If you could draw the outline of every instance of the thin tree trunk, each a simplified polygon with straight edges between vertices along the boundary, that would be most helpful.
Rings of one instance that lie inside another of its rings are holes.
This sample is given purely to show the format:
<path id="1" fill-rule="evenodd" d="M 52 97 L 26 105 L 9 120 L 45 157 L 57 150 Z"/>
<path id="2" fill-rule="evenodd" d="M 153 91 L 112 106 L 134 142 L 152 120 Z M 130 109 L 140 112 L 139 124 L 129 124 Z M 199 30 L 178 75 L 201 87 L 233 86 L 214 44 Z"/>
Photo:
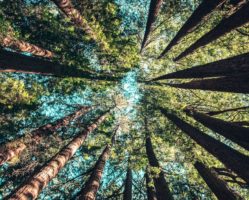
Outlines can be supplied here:
<path id="1" fill-rule="evenodd" d="M 5 47 L 9 47 L 22 52 L 27 52 L 32 54 L 33 55 L 39 56 L 47 58 L 52 58 L 54 55 L 51 51 L 43 49 L 43 48 L 37 46 L 21 40 L 17 40 L 11 37 L 8 36 L 3 39 L 2 44 Z"/>
<path id="2" fill-rule="evenodd" d="M 92 132 L 104 121 L 109 111 L 98 118 L 94 123 L 89 126 L 82 132 L 75 136 L 73 140 L 67 145 L 49 161 L 39 170 L 32 175 L 29 179 L 22 184 L 11 194 L 6 198 L 4 199 L 13 200 L 25 200 L 36 199 L 44 187 L 46 187 L 49 182 L 55 177 L 56 177 L 60 170 L 60 169 L 64 167 L 70 158 L 72 158 L 75 153 L 80 147 L 83 143 L 88 135 Z"/>
<path id="3" fill-rule="evenodd" d="M 66 126 L 71 122 L 76 119 L 85 114 L 93 108 L 90 107 L 81 107 L 81 108 L 67 116 L 57 120 L 55 122 L 44 125 L 34 130 L 30 133 L 31 141 L 27 143 L 23 141 L 24 136 L 19 139 L 18 145 L 14 150 L 12 146 L 8 143 L 2 152 L 0 152 L 0 165 L 1 165 L 9 161 L 14 158 L 14 157 L 19 155 L 27 148 L 30 143 L 33 144 L 38 144 L 42 138 L 43 136 L 52 134 L 52 133 L 61 128 Z"/>
<path id="4" fill-rule="evenodd" d="M 213 1 L 207 0 L 203 0 L 202 2 L 182 27 L 178 32 L 176 35 L 172 40 L 161 54 L 159 57 L 159 59 L 163 57 L 171 48 L 179 43 L 181 39 L 187 35 L 188 33 L 192 32 L 194 28 L 195 28 L 202 22 L 207 20 L 211 13 L 225 2 L 227 0 L 211 0 Z"/>
<path id="5" fill-rule="evenodd" d="M 110 152 L 110 147 L 111 146 L 107 145 L 96 163 L 90 176 L 83 189 L 81 190 L 80 195 L 78 199 L 81 200 L 94 200 L 96 199 L 96 195 L 100 185 L 100 183 L 106 162 L 108 160 Z"/>
<path id="6" fill-rule="evenodd" d="M 222 114 L 228 112 L 232 112 L 241 110 L 248 109 L 249 107 L 249 106 L 244 106 L 242 107 L 234 108 L 222 110 L 220 111 L 211 111 L 205 114 L 209 114 L 207 115 L 212 116 Z"/>
<path id="7" fill-rule="evenodd" d="M 167 79 L 175 79 L 196 78 L 205 78 L 210 77 L 229 76 L 238 74 L 249 73 L 249 53 L 245 53 L 245 54 L 240 55 L 225 59 L 206 64 L 190 68 L 175 72 L 164 75 L 151 80 L 152 81 L 162 80 Z"/>
<path id="8" fill-rule="evenodd" d="M 191 81 L 186 83 L 176 84 L 166 84 L 173 87 L 174 87 L 186 89 L 196 89 L 212 91 L 228 92 L 237 93 L 242 93 L 246 94 L 249 93 L 249 86 L 248 82 L 249 74 L 243 74 L 239 76 L 239 75 L 227 77 L 209 79 L 197 80 Z"/>
<path id="9" fill-rule="evenodd" d="M 145 175 L 146 181 L 147 195 L 147 199 L 150 200 L 157 200 L 156 196 L 156 192 L 154 186 L 151 186 L 152 182 L 153 183 L 151 178 L 150 177 L 148 170 L 147 168 Z"/>
<path id="10" fill-rule="evenodd" d="M 197 49 L 210 43 L 224 35 L 235 29 L 240 27 L 249 22 L 249 11 L 248 13 L 249 7 L 249 2 L 245 3 L 240 9 L 229 17 L 228 18 L 224 18 L 216 27 L 209 32 L 203 36 L 188 48 L 183 52 L 176 58 L 175 57 L 174 61 L 177 61 L 181 59 L 191 53 Z"/>
<path id="11" fill-rule="evenodd" d="M 126 200 L 132 200 L 132 169 L 131 171 L 130 167 L 128 167 L 126 175 L 125 186 L 124 192 L 123 195 L 123 199 Z"/>
<path id="12" fill-rule="evenodd" d="M 122 79 L 119 77 L 99 75 L 93 74 L 89 72 L 78 69 L 74 67 L 67 66 L 59 64 L 60 63 L 48 61 L 40 58 L 28 56 L 13 52 L 2 49 L 0 49 L 0 72 L 27 73 L 37 74 L 44 75 L 50 75 L 58 77 L 69 77 L 84 78 L 92 80 L 116 81 Z"/>
<path id="13" fill-rule="evenodd" d="M 147 156 L 150 166 L 159 168 L 160 170 L 160 171 L 159 175 L 153 178 L 156 191 L 157 200 L 173 200 L 173 198 L 170 192 L 168 184 L 165 179 L 163 171 L 162 171 L 158 161 L 154 152 L 150 136 L 149 135 L 148 129 L 147 126 L 147 119 L 145 119 L 146 138 L 146 152 Z"/>
<path id="14" fill-rule="evenodd" d="M 231 122 L 234 124 L 238 126 L 243 126 L 241 127 L 245 126 L 249 126 L 249 121 L 237 121 L 235 122 Z"/>
<path id="15" fill-rule="evenodd" d="M 200 162 L 196 162 L 194 165 L 197 170 L 208 186 L 219 200 L 243 200 L 243 198 L 238 194 L 234 191 L 230 189 L 225 181 L 221 180 L 218 176 L 218 175 L 214 170 L 210 169 Z"/>
<path id="16" fill-rule="evenodd" d="M 219 141 L 208 135 L 202 132 L 196 128 L 180 119 L 175 115 L 170 113 L 166 110 L 162 108 L 160 108 L 161 112 L 170 120 L 180 129 L 184 132 L 197 143 L 223 163 L 226 167 L 232 170 L 236 173 L 243 179 L 247 182 L 249 183 L 249 157 L 246 156 Z"/>
<path id="17" fill-rule="evenodd" d="M 142 51 L 147 41 L 149 35 L 152 29 L 152 26 L 156 19 L 160 10 L 161 5 L 163 1 L 164 0 L 151 0 L 150 5 L 149 11 L 148 13 L 148 17 L 147 21 L 146 28 L 144 36 L 141 47 L 141 51 Z"/>

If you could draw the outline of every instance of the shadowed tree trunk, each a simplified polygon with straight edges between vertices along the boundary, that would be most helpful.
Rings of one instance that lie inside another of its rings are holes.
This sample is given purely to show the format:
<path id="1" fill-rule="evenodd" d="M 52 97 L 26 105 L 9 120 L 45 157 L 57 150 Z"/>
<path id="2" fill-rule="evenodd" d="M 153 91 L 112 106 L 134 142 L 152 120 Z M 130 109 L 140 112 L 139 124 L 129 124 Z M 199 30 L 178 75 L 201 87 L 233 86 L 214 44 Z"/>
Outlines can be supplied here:
<path id="1" fill-rule="evenodd" d="M 249 150 L 249 128 L 242 127 L 238 126 L 233 123 L 224 121 L 223 120 L 211 117 L 202 113 L 196 112 L 198 111 L 186 109 L 185 112 L 187 115 L 191 116 L 196 120 L 213 131 L 218 133 L 228 139 L 229 139 L 234 142 L 248 150 Z"/>
<path id="2" fill-rule="evenodd" d="M 76 119 L 85 114 L 93 108 L 90 107 L 82 107 L 75 112 L 63 118 L 59 119 L 52 123 L 49 123 L 38 128 L 34 130 L 29 134 L 30 138 L 30 142 L 27 143 L 22 140 L 25 136 L 25 135 L 19 139 L 18 145 L 14 150 L 12 146 L 7 144 L 3 151 L 1 152 L 0 153 L 0 165 L 4 164 L 4 163 L 9 161 L 15 157 L 16 156 L 20 155 L 29 145 L 30 144 L 34 145 L 39 143 L 43 136 L 52 134 L 52 133 L 61 128 L 66 126 L 71 122 Z"/>
<path id="3" fill-rule="evenodd" d="M 141 51 L 142 51 L 146 43 L 150 33 L 152 29 L 152 26 L 155 21 L 160 10 L 161 5 L 163 1 L 164 0 L 151 0 L 150 4 L 150 8 L 149 9 L 147 22 L 144 36 L 141 47 Z"/>
<path id="4" fill-rule="evenodd" d="M 74 67 L 67 66 L 59 64 L 60 63 L 48 61 L 40 58 L 23 55 L 18 53 L 12 52 L 6 50 L 0 49 L 0 72 L 9 72 L 28 73 L 44 75 L 50 75 L 58 77 L 69 77 L 84 78 L 92 80 L 118 81 L 122 78 L 120 77 L 108 76 L 92 74 L 92 73 L 78 69 Z"/>
<path id="5" fill-rule="evenodd" d="M 196 89 L 212 91 L 229 92 L 238 93 L 242 93 L 246 94 L 249 93 L 249 83 L 248 85 L 249 74 L 241 74 L 243 75 L 239 75 L 219 78 L 208 79 L 198 80 L 194 80 L 186 83 L 176 84 L 166 84 L 173 87 L 174 87 L 186 89 Z"/>
<path id="6" fill-rule="evenodd" d="M 239 121 L 235 122 L 231 122 L 234 124 L 238 126 L 249 126 L 249 121 Z"/>
<path id="7" fill-rule="evenodd" d="M 246 156 L 219 141 L 208 135 L 202 132 L 196 128 L 180 119 L 175 115 L 170 113 L 166 110 L 162 108 L 159 108 L 164 115 L 170 120 L 180 129 L 184 132 L 192 139 L 210 153 L 223 163 L 226 167 L 232 170 L 236 173 L 243 179 L 247 182 L 249 183 L 249 157 Z"/>
<path id="8" fill-rule="evenodd" d="M 228 112 L 232 112 L 241 110 L 248 109 L 249 107 L 249 106 L 243 106 L 245 107 L 241 107 L 235 108 L 227 109 L 219 111 L 211 111 L 205 114 L 209 114 L 207 115 L 212 116 L 222 114 Z"/>
<path id="9" fill-rule="evenodd" d="M 216 27 L 209 32 L 203 36 L 188 48 L 183 52 L 176 58 L 175 57 L 174 61 L 177 61 L 181 59 L 191 53 L 197 49 L 210 43 L 224 35 L 235 29 L 240 27 L 249 22 L 249 11 L 248 13 L 249 7 L 249 2 L 245 3 L 240 9 L 229 17 L 228 18 L 224 18 Z"/>
<path id="10" fill-rule="evenodd" d="M 21 40 L 17 40 L 13 38 L 8 36 L 3 39 L 2 44 L 5 47 L 9 47 L 22 52 L 27 52 L 37 56 L 39 56 L 47 58 L 51 58 L 55 55 L 51 52 L 52 51 L 46 50 L 37 46 Z"/>
<path id="11" fill-rule="evenodd" d="M 145 123 L 146 139 L 146 152 L 149 163 L 151 167 L 155 167 L 160 169 L 160 171 L 159 175 L 155 176 L 153 179 L 156 191 L 156 194 L 157 200 L 173 200 L 173 198 L 171 194 L 169 189 L 168 184 L 165 179 L 163 171 L 162 171 L 159 163 L 154 152 L 150 136 L 149 137 L 149 133 L 147 123 L 147 119 L 145 119 Z"/>
<path id="12" fill-rule="evenodd" d="M 203 0 L 201 4 L 198 7 L 193 13 L 187 21 L 178 32 L 171 42 L 168 45 L 158 58 L 162 58 L 173 46 L 177 45 L 179 41 L 189 33 L 193 31 L 193 29 L 197 27 L 201 22 L 206 20 L 214 10 L 223 4 L 226 0 L 211 0 L 213 1 L 207 0 Z"/>
<path id="13" fill-rule="evenodd" d="M 152 183 L 153 185 L 153 182 L 151 178 L 150 179 L 150 175 L 147 168 L 145 175 L 146 181 L 147 197 L 148 200 L 157 200 L 156 196 L 156 192 L 154 186 L 151 186 Z"/>
<path id="14" fill-rule="evenodd" d="M 225 59 L 206 64 L 190 68 L 175 72 L 167 74 L 151 80 L 152 81 L 154 81 L 166 79 L 175 79 L 196 78 L 205 78 L 210 77 L 229 76 L 238 74 L 249 73 L 249 53 L 245 53 L 245 54 L 240 55 Z"/>
<path id="15" fill-rule="evenodd" d="M 72 158 L 75 153 L 80 147 L 83 143 L 88 135 L 96 129 L 105 119 L 109 112 L 106 112 L 106 113 L 99 117 L 94 123 L 89 126 L 82 132 L 75 136 L 73 140 L 51 159 L 40 169 L 33 174 L 29 179 L 22 184 L 11 194 L 7 197 L 4 199 L 12 200 L 17 200 L 15 199 L 24 200 L 36 199 L 44 187 L 46 187 L 49 182 L 59 173 L 60 169 L 64 167 L 70 158 Z"/>
<path id="16" fill-rule="evenodd" d="M 243 198 L 238 194 L 234 191 L 230 189 L 225 181 L 221 180 L 218 176 L 218 175 L 214 170 L 207 168 L 204 164 L 200 162 L 196 162 L 194 165 L 197 170 L 208 186 L 219 200 L 243 200 Z"/>
<path id="17" fill-rule="evenodd" d="M 132 169 L 131 171 L 130 167 L 128 167 L 126 175 L 125 186 L 123 195 L 123 199 L 126 200 L 132 200 Z"/>

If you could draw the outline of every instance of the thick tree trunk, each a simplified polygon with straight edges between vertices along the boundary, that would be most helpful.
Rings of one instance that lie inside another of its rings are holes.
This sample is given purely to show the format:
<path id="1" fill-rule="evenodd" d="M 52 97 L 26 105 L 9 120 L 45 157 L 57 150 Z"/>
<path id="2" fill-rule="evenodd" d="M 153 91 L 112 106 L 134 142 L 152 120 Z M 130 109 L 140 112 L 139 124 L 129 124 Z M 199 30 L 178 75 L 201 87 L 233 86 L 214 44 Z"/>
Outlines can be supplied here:
<path id="1" fill-rule="evenodd" d="M 151 178 L 150 177 L 148 170 L 147 169 L 145 175 L 146 181 L 147 197 L 148 200 L 157 200 L 156 196 L 156 192 L 154 186 L 151 186 L 152 182 L 153 183 Z"/>
<path id="2" fill-rule="evenodd" d="M 235 108 L 227 109 L 219 111 L 211 111 L 205 114 L 209 114 L 207 115 L 212 116 L 222 114 L 228 112 L 233 112 L 241 110 L 248 109 L 249 107 L 249 106 L 243 106 L 245 107 L 241 107 Z"/>
<path id="3" fill-rule="evenodd" d="M 24 143 L 22 139 L 26 136 L 24 136 L 19 139 L 18 146 L 14 149 L 10 146 L 12 145 L 7 145 L 4 149 L 4 151 L 0 152 L 0 165 L 4 164 L 4 163 L 9 161 L 15 157 L 16 156 L 20 155 L 29 145 L 29 143 L 34 144 L 35 144 L 39 143 L 42 137 L 46 135 L 50 135 L 51 134 L 57 130 L 68 125 L 71 122 L 76 119 L 85 114 L 93 108 L 89 107 L 82 107 L 75 112 L 63 118 L 59 119 L 52 123 L 49 123 L 38 128 L 34 130 L 30 133 L 31 141 L 28 143 Z"/>
<path id="4" fill-rule="evenodd" d="M 23 55 L 18 53 L 12 52 L 6 50 L 0 49 L 0 72 L 7 72 L 28 73 L 46 75 L 52 75 L 58 77 L 69 77 L 84 78 L 92 80 L 118 81 L 118 80 L 122 79 L 119 77 L 99 75 L 93 74 L 86 71 L 80 70 L 73 67 L 62 65 L 56 62 L 53 62 L 45 60 L 40 58 Z"/>
<path id="5" fill-rule="evenodd" d="M 208 19 L 208 18 L 213 11 L 223 4 L 226 0 L 211 0 L 213 1 L 207 0 L 203 0 L 201 4 L 198 7 L 193 13 L 187 21 L 178 32 L 171 42 L 169 44 L 161 54 L 159 57 L 160 58 L 161 58 L 174 46 L 184 37 L 189 33 L 193 31 L 193 29 L 199 25 L 202 22 Z"/>
<path id="6" fill-rule="evenodd" d="M 242 93 L 246 94 L 249 93 L 249 83 L 248 85 L 249 74 L 243 74 L 239 76 L 239 75 L 227 77 L 208 79 L 198 80 L 194 80 L 186 83 L 178 84 L 166 84 L 173 87 L 174 87 L 186 89 L 196 89 L 212 91 L 228 92 L 237 93 Z"/>
<path id="7" fill-rule="evenodd" d="M 230 76 L 238 74 L 249 73 L 249 53 L 245 53 L 245 54 L 240 55 L 225 59 L 206 64 L 190 68 L 175 72 L 164 75 L 157 78 L 151 80 L 154 81 L 168 79 L 175 79 L 196 78 L 202 78 L 215 77 L 226 76 Z"/>
<path id="8" fill-rule="evenodd" d="M 14 38 L 8 36 L 3 39 L 2 44 L 5 47 L 9 47 L 22 52 L 27 52 L 32 54 L 33 55 L 39 56 L 47 58 L 51 58 L 55 55 L 51 52 L 52 51 L 46 50 L 37 46 L 24 41 L 14 39 Z"/>
<path id="9" fill-rule="evenodd" d="M 125 187 L 123 195 L 123 199 L 126 200 L 132 200 L 132 171 L 128 166 L 126 177 L 125 183 Z"/>
<path id="10" fill-rule="evenodd" d="M 238 194 L 234 191 L 229 188 L 225 181 L 221 180 L 218 176 L 218 175 L 214 170 L 207 168 L 204 164 L 200 162 L 196 162 L 194 165 L 197 170 L 208 186 L 219 200 L 243 200 L 243 198 Z"/>
<path id="11" fill-rule="evenodd" d="M 81 200 L 94 200 L 96 199 L 96 195 L 100 185 L 100 183 L 104 169 L 107 160 L 108 160 L 110 152 L 110 147 L 111 146 L 107 145 L 96 163 L 90 176 L 83 189 L 81 190 L 80 195 L 78 199 Z"/>
<path id="12" fill-rule="evenodd" d="M 236 173 L 243 179 L 247 182 L 249 183 L 249 157 L 246 156 L 233 149 L 210 136 L 202 132 L 196 128 L 180 119 L 175 115 L 170 113 L 166 110 L 162 108 L 160 108 L 161 112 L 170 120 L 180 129 L 184 132 L 190 137 L 197 143 L 223 163 L 226 167 L 232 170 Z"/>
<path id="13" fill-rule="evenodd" d="M 209 32 L 203 36 L 188 48 L 183 52 L 176 58 L 175 57 L 174 61 L 177 61 L 181 59 L 191 53 L 197 49 L 210 43 L 224 35 L 235 29 L 240 27 L 249 22 L 249 11 L 248 13 L 249 7 L 249 2 L 245 3 L 240 9 L 229 17 L 228 18 L 224 18 L 216 27 Z"/>
<path id="14" fill-rule="evenodd" d="M 151 0 L 150 5 L 148 16 L 146 27 L 146 28 L 144 36 L 141 47 L 141 52 L 144 47 L 147 41 L 149 35 L 152 29 L 152 26 L 155 21 L 160 10 L 161 5 L 163 1 L 164 0 Z"/>
<path id="15" fill-rule="evenodd" d="M 49 161 L 39 170 L 32 175 L 27 181 L 22 184 L 10 195 L 5 199 L 12 200 L 25 200 L 36 199 L 43 188 L 47 186 L 47 185 L 59 172 L 61 168 L 63 168 L 70 158 L 72 158 L 75 153 L 80 147 L 83 143 L 88 135 L 96 129 L 105 119 L 108 113 L 106 113 L 101 116 L 92 124 L 86 128 L 83 132 L 79 134 L 67 145 Z"/>
<path id="16" fill-rule="evenodd" d="M 200 113 L 194 110 L 190 110 L 186 109 L 185 112 L 190 116 L 191 116 L 196 120 L 215 132 L 219 133 L 219 134 L 243 147 L 247 150 L 249 150 L 249 128 L 242 127 L 238 126 L 233 123 L 224 121 L 223 120 L 211 117 L 202 113 Z"/>

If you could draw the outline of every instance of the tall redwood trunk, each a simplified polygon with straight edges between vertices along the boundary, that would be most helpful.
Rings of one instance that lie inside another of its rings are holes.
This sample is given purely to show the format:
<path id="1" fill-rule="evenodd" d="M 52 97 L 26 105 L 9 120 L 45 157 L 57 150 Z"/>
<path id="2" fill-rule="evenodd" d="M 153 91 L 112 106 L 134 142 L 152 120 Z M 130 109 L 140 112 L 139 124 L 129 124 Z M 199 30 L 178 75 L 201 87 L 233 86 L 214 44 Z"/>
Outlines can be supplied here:
<path id="1" fill-rule="evenodd" d="M 186 83 L 176 84 L 166 84 L 173 87 L 174 87 L 186 89 L 196 89 L 212 91 L 229 92 L 238 93 L 242 93 L 246 94 L 249 93 L 249 83 L 248 85 L 249 74 L 241 74 L 243 75 L 238 75 L 226 77 L 208 79 L 198 80 L 194 80 Z"/>
<path id="2" fill-rule="evenodd" d="M 59 119 L 52 123 L 49 123 L 38 128 L 34 130 L 30 133 L 31 141 L 31 142 L 27 143 L 22 140 L 25 136 L 25 135 L 21 138 L 18 140 L 20 141 L 17 147 L 13 149 L 14 148 L 10 146 L 12 145 L 6 145 L 5 149 L 1 152 L 0 153 L 0 165 L 4 164 L 4 163 L 9 161 L 16 156 L 20 155 L 28 146 L 31 143 L 32 145 L 35 144 L 39 143 L 42 137 L 46 135 L 50 135 L 51 134 L 57 130 L 68 125 L 71 122 L 81 116 L 85 114 L 93 108 L 90 107 L 82 107 L 75 112 L 63 118 Z"/>
<path id="3" fill-rule="evenodd" d="M 218 176 L 218 175 L 214 170 L 210 169 L 200 162 L 196 162 L 194 165 L 197 170 L 208 186 L 219 200 L 242 200 L 243 198 L 238 194 L 234 191 L 230 189 L 225 181 L 221 180 Z"/>
<path id="4" fill-rule="evenodd" d="M 249 53 L 245 53 L 245 54 L 240 55 L 221 60 L 190 68 L 171 73 L 152 79 L 152 81 L 154 81 L 166 79 L 175 79 L 196 78 L 204 78 L 211 77 L 228 76 L 245 73 L 249 73 Z"/>
<path id="5" fill-rule="evenodd" d="M 241 110 L 248 109 L 249 107 L 249 106 L 244 106 L 242 107 L 234 108 L 222 110 L 220 111 L 211 111 L 205 114 L 209 114 L 207 115 L 211 116 L 217 115 L 228 112 L 232 112 Z"/>
<path id="6" fill-rule="evenodd" d="M 148 170 L 147 169 L 145 175 L 146 181 L 147 197 L 148 200 L 157 200 L 156 196 L 156 192 L 154 186 L 151 186 L 152 180 L 150 177 Z"/>
<path id="7" fill-rule="evenodd" d="M 217 8 L 223 4 L 226 0 L 211 0 L 213 1 L 207 0 L 203 0 L 202 2 L 182 27 L 178 32 L 171 42 L 168 45 L 158 58 L 161 58 L 174 46 L 184 37 L 189 33 L 202 22 L 207 20 L 211 13 Z"/>
<path id="8" fill-rule="evenodd" d="M 211 117 L 202 113 L 200 113 L 194 110 L 188 110 L 186 109 L 185 111 L 188 115 L 193 117 L 196 120 L 215 132 L 216 132 L 228 139 L 229 139 L 234 142 L 248 150 L 249 150 L 249 128 L 242 127 L 238 126 L 233 123 L 224 121 L 220 119 Z"/>
<path id="9" fill-rule="evenodd" d="M 175 57 L 174 61 L 177 61 L 181 59 L 191 53 L 197 49 L 210 43 L 224 35 L 235 29 L 240 27 L 249 22 L 249 11 L 248 13 L 249 7 L 249 2 L 245 3 L 240 9 L 229 17 L 228 18 L 224 18 L 216 27 L 207 33 L 198 40 L 183 52 L 176 58 Z"/>
<path id="10" fill-rule="evenodd" d="M 202 132 L 198 129 L 187 123 L 182 120 L 175 115 L 162 108 L 160 108 L 161 112 L 170 120 L 180 129 L 184 132 L 192 139 L 197 143 L 223 163 L 226 167 L 232 170 L 236 173 L 243 179 L 247 182 L 249 182 L 249 157 L 246 156 L 228 146 L 221 142 L 206 134 Z"/>
<path id="11" fill-rule="evenodd" d="M 155 21 L 160 10 L 161 5 L 163 1 L 164 0 L 151 0 L 150 4 L 150 8 L 149 9 L 147 22 L 144 36 L 141 47 L 141 52 L 144 47 L 147 41 L 149 35 L 152 29 L 152 26 Z"/>
<path id="12" fill-rule="evenodd" d="M 132 200 L 132 170 L 128 167 L 126 175 L 125 186 L 124 192 L 123 195 L 123 199 L 126 200 Z"/>
<path id="13" fill-rule="evenodd" d="M 88 135 L 89 134 L 95 130 L 105 119 L 108 113 L 105 113 L 97 119 L 94 123 L 89 126 L 82 132 L 75 136 L 73 140 L 67 145 L 58 153 L 45 164 L 41 169 L 36 172 L 26 181 L 22 184 L 11 194 L 5 199 L 8 200 L 25 200 L 36 199 L 43 188 L 47 186 L 47 185 L 59 172 L 61 168 L 63 168 L 70 158 L 72 158 L 75 153 L 80 147 L 83 143 Z"/>
<path id="14" fill-rule="evenodd" d="M 34 55 L 48 58 L 52 58 L 54 55 L 51 51 L 43 49 L 43 48 L 37 46 L 21 40 L 17 40 L 11 37 L 8 36 L 4 38 L 2 42 L 3 46 L 12 48 L 16 50 L 18 50 L 22 52 L 26 52 L 30 53 Z"/>
<path id="15" fill-rule="evenodd" d="M 104 169 L 107 160 L 108 160 L 110 152 L 110 147 L 111 146 L 107 145 L 96 163 L 90 176 L 83 189 L 81 190 L 80 195 L 78 199 L 81 200 L 95 200 L 98 189 L 100 185 L 100 183 Z"/>

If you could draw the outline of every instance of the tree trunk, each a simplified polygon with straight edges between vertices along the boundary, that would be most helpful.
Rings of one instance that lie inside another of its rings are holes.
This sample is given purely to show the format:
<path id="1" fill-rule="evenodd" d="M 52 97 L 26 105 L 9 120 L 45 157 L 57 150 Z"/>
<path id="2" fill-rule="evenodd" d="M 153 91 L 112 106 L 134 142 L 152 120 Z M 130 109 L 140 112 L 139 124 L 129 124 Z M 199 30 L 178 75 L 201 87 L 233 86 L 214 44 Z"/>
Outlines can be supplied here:
<path id="1" fill-rule="evenodd" d="M 128 166 L 126 177 L 125 183 L 125 187 L 123 197 L 124 200 L 132 200 L 132 171 Z"/>
<path id="2" fill-rule="evenodd" d="M 173 200 L 173 198 L 171 194 L 169 189 L 168 184 L 165 179 L 163 171 L 162 171 L 158 161 L 154 152 L 150 136 L 149 135 L 148 129 L 147 126 L 147 119 L 145 120 L 146 138 L 146 152 L 150 166 L 159 168 L 160 170 L 160 171 L 159 175 L 153 178 L 156 191 L 156 194 L 157 200 Z"/>
<path id="3" fill-rule="evenodd" d="M 96 163 L 90 176 L 83 189 L 81 190 L 80 195 L 78 199 L 81 200 L 94 200 L 96 199 L 96 195 L 100 185 L 100 183 L 104 169 L 107 160 L 108 160 L 110 152 L 110 147 L 111 146 L 107 145 Z"/>
<path id="4" fill-rule="evenodd" d="M 194 80 L 186 83 L 176 84 L 166 84 L 173 87 L 174 87 L 186 89 L 196 89 L 212 91 L 228 92 L 237 93 L 242 93 L 246 94 L 249 93 L 249 86 L 248 82 L 249 74 L 243 74 L 239 76 L 239 75 L 227 77 L 208 79 L 198 80 Z"/>
<path id="5" fill-rule="evenodd" d="M 239 10 L 227 18 L 225 18 L 213 29 L 203 36 L 188 48 L 183 52 L 176 58 L 175 57 L 174 61 L 177 61 L 181 59 L 191 53 L 197 49 L 210 43 L 224 35 L 235 29 L 240 27 L 249 22 L 249 11 L 248 13 L 249 7 L 249 2 L 248 2 L 242 6 Z"/>
<path id="6" fill-rule="evenodd" d="M 211 0 L 213 1 L 207 0 L 203 0 L 202 2 L 182 27 L 178 32 L 171 42 L 168 45 L 159 57 L 159 59 L 163 57 L 171 48 L 179 43 L 179 41 L 189 33 L 193 31 L 193 29 L 197 27 L 200 23 L 207 20 L 211 13 L 225 2 L 227 0 Z"/>
<path id="7" fill-rule="evenodd" d="M 235 122 L 231 122 L 234 124 L 238 126 L 243 126 L 241 127 L 245 126 L 249 126 L 249 121 L 237 121 Z"/>
<path id="8" fill-rule="evenodd" d="M 152 29 L 152 26 L 156 19 L 160 10 L 161 5 L 163 1 L 164 0 L 151 0 L 150 5 L 148 16 L 146 27 L 145 33 L 144 36 L 141 47 L 141 51 L 142 51 L 147 41 L 149 35 Z"/>
<path id="9" fill-rule="evenodd" d="M 161 112 L 170 120 L 180 129 L 184 132 L 192 139 L 197 143 L 223 163 L 226 167 L 232 170 L 236 173 L 243 179 L 247 182 L 249 183 L 249 157 L 246 156 L 226 145 L 210 136 L 205 134 L 196 128 L 180 119 L 175 115 L 170 113 L 166 110 L 162 108 L 160 108 Z"/>
<path id="10" fill-rule="evenodd" d="M 147 169 L 145 175 L 146 181 L 147 195 L 147 199 L 150 200 L 157 200 L 156 196 L 156 192 L 154 186 L 149 185 L 152 183 L 152 179 L 151 179 L 148 171 Z"/>
<path id="11" fill-rule="evenodd" d="M 249 106 L 243 106 L 245 107 L 241 107 L 235 108 L 227 109 L 219 111 L 211 111 L 205 114 L 209 114 L 207 115 L 212 116 L 222 114 L 228 112 L 232 112 L 241 110 L 248 109 L 249 107 Z"/>
<path id="12" fill-rule="evenodd" d="M 52 75 L 58 77 L 67 77 L 84 78 L 92 80 L 116 81 L 122 79 L 119 77 L 99 75 L 93 74 L 89 72 L 78 69 L 74 67 L 67 66 L 59 64 L 60 63 L 48 61 L 40 58 L 28 56 L 13 52 L 1 49 L 0 50 L 0 72 L 9 72 L 28 73 L 44 75 Z"/>
<path id="13" fill-rule="evenodd" d="M 22 52 L 27 52 L 32 54 L 33 55 L 39 56 L 47 58 L 51 58 L 55 55 L 52 52 L 41 48 L 35 45 L 25 42 L 26 41 L 17 40 L 13 38 L 8 36 L 9 37 L 5 37 L 2 42 L 3 46 L 12 48 L 16 50 L 18 50 Z"/>
<path id="14" fill-rule="evenodd" d="M 27 181 L 22 184 L 11 194 L 5 199 L 12 200 L 25 200 L 36 199 L 43 188 L 47 186 L 47 185 L 59 172 L 61 168 L 63 168 L 70 158 L 72 158 L 75 153 L 80 147 L 83 143 L 88 135 L 89 134 L 95 130 L 105 119 L 108 113 L 108 112 L 98 118 L 94 123 L 87 127 L 84 131 L 80 133 L 67 145 L 49 161 L 39 170 L 32 175 Z"/>
<path id="15" fill-rule="evenodd" d="M 10 144 L 8 146 L 8 143 L 4 149 L 4 151 L 0 152 L 0 165 L 4 164 L 4 163 L 9 161 L 15 157 L 16 156 L 20 155 L 27 147 L 30 143 L 33 144 L 38 144 L 44 135 L 49 135 L 61 128 L 66 126 L 72 121 L 76 119 L 85 114 L 93 108 L 90 107 L 82 107 L 75 112 L 63 118 L 59 119 L 52 123 L 49 123 L 38 128 L 34 130 L 30 133 L 31 141 L 32 142 L 24 143 L 22 139 L 26 136 L 19 139 L 20 141 L 18 144 L 17 148 L 13 149 Z"/>
<path id="16" fill-rule="evenodd" d="M 157 78 L 151 80 L 154 81 L 168 79 L 175 79 L 196 78 L 202 78 L 215 77 L 226 76 L 230 76 L 238 74 L 249 73 L 249 53 L 245 53 L 245 54 L 240 55 L 225 59 L 206 64 L 190 68 L 175 72 L 164 75 Z"/>
<path id="17" fill-rule="evenodd" d="M 207 168 L 204 164 L 200 162 L 196 162 L 194 165 L 197 170 L 208 186 L 219 200 L 243 200 L 243 198 L 238 194 L 234 191 L 229 188 L 226 182 L 220 179 L 215 171 L 211 169 L 211 170 Z"/>
<path id="18" fill-rule="evenodd" d="M 191 116 L 196 120 L 213 131 L 218 133 L 228 139 L 243 147 L 247 150 L 249 150 L 249 128 L 242 127 L 238 126 L 233 123 L 224 121 L 220 119 L 211 117 L 202 113 L 196 112 L 198 111 L 186 109 L 185 112 L 186 113 L 190 116 Z"/>

